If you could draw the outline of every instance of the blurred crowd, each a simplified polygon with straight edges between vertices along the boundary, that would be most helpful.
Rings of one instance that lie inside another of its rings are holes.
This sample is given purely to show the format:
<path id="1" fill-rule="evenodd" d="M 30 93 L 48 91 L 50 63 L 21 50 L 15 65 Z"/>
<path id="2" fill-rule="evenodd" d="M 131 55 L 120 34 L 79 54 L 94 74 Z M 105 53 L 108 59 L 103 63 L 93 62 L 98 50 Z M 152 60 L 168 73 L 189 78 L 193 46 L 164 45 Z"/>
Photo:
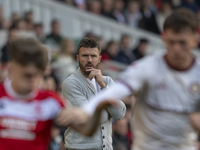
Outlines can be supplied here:
<path id="1" fill-rule="evenodd" d="M 0 83 L 7 77 L 7 69 L 6 69 L 9 58 L 9 41 L 13 38 L 19 35 L 26 36 L 32 36 L 44 43 L 49 51 L 49 57 L 50 63 L 47 65 L 43 81 L 41 84 L 41 88 L 54 91 L 61 95 L 62 87 L 62 81 L 77 70 L 78 65 L 75 59 L 76 51 L 76 42 L 72 39 L 64 38 L 61 32 L 61 25 L 59 20 L 54 19 L 51 23 L 51 32 L 45 35 L 43 24 L 34 22 L 33 17 L 33 11 L 27 11 L 21 16 L 14 12 L 9 20 L 3 19 L 3 8 L 0 6 L 0 30 L 6 30 L 8 33 L 8 37 L 7 41 L 1 49 L 0 54 L 0 58 L 1 62 L 0 67 L 1 68 L 0 75 Z M 67 4 L 78 8 L 76 9 L 86 10 L 97 15 L 102 15 L 111 19 L 115 20 L 121 24 L 126 24 L 131 27 L 136 28 L 140 28 L 159 34 L 162 32 L 162 26 L 165 19 L 171 13 L 174 8 L 182 6 L 192 9 L 196 14 L 197 12 L 200 21 L 199 0 L 193 0 L 143 0 L 139 1 L 133 0 L 56 0 Z M 112 40 L 107 43 L 105 43 L 103 38 L 95 35 L 91 32 L 87 32 L 84 36 L 93 36 L 97 38 L 101 44 L 102 50 L 102 63 L 99 68 L 103 69 L 104 62 L 109 61 L 115 61 L 128 66 L 133 61 L 140 59 L 146 55 L 149 44 L 148 40 L 144 38 L 140 39 L 136 47 L 131 47 L 131 36 L 127 34 L 122 35 L 121 39 L 119 42 Z M 127 112 L 125 116 L 122 120 L 113 121 L 113 144 L 114 150 L 130 150 L 132 145 L 134 144 L 134 141 L 130 127 L 131 121 L 131 116 L 133 112 L 133 108 L 135 101 L 135 96 L 130 96 L 123 100 L 127 108 Z M 52 136 L 51 143 L 49 146 L 49 150 L 64 150 L 64 133 L 65 129 L 61 129 L 55 126 L 52 129 Z"/>
<path id="2" fill-rule="evenodd" d="M 200 14 L 199 7 L 200 1 L 198 0 L 56 0 L 54 1 L 59 1 L 65 3 L 65 4 L 77 7 L 78 9 L 85 10 L 97 15 L 101 15 L 107 17 L 116 21 L 121 24 L 126 24 L 131 27 L 136 28 L 138 27 L 154 33 L 159 34 L 162 32 L 162 26 L 165 19 L 168 15 L 170 15 L 173 10 L 174 9 L 178 7 L 184 7 L 188 8 L 192 10 L 196 13 Z"/>

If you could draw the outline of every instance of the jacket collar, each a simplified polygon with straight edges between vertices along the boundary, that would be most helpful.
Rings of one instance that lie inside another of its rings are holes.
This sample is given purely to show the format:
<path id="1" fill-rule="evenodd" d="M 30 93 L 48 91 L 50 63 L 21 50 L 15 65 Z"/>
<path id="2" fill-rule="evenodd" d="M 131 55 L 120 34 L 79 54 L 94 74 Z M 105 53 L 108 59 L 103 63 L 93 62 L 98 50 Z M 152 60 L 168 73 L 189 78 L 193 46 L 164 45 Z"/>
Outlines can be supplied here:
<path id="1" fill-rule="evenodd" d="M 85 76 L 81 73 L 80 68 L 78 68 L 78 69 L 75 73 L 75 74 L 87 87 L 91 89 L 94 94 L 96 94 L 95 89 L 95 87 L 89 82 Z M 100 91 L 100 86 L 97 84 L 98 91 Z"/>

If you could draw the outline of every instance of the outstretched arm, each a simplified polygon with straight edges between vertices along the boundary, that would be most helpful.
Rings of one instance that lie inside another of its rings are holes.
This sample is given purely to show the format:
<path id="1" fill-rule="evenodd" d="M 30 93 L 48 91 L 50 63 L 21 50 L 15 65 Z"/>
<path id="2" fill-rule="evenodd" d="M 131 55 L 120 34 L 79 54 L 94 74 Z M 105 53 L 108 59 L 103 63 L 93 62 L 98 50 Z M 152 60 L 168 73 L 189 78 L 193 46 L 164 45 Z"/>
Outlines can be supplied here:
<path id="1" fill-rule="evenodd" d="M 110 106 L 116 106 L 116 108 L 118 104 L 116 101 L 112 100 L 106 100 L 104 101 L 99 103 L 93 115 L 91 116 L 86 113 L 86 112 L 79 108 L 73 107 L 75 108 L 63 109 L 59 115 L 56 120 L 56 123 L 61 126 L 68 126 L 81 133 L 87 136 L 92 136 L 95 132 L 98 126 L 100 121 L 101 115 L 102 110 L 105 109 Z"/>
<path id="2" fill-rule="evenodd" d="M 89 103 L 86 103 L 83 107 L 84 111 L 88 114 L 92 115 L 95 111 L 98 105 L 105 100 L 112 99 L 117 101 L 115 102 L 119 102 L 118 98 L 119 99 L 125 97 L 131 94 L 132 92 L 132 90 L 126 85 L 122 83 L 118 82 L 115 83 L 117 84 L 112 85 L 107 89 L 103 90 L 97 95 L 93 97 L 89 100 Z"/>

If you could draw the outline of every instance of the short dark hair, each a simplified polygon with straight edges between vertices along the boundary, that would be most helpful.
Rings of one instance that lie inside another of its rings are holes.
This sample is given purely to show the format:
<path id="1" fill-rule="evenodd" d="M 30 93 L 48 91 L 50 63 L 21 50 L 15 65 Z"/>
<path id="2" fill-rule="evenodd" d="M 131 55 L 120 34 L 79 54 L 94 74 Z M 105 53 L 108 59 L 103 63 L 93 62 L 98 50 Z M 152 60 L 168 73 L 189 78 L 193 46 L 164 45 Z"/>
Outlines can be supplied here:
<path id="1" fill-rule="evenodd" d="M 88 48 L 97 48 L 99 50 L 99 54 L 101 54 L 101 48 L 99 42 L 96 38 L 92 37 L 85 37 L 79 42 L 78 49 L 78 53 L 79 55 L 79 51 L 81 47 Z"/>
<path id="2" fill-rule="evenodd" d="M 34 24 L 35 29 L 36 28 L 39 27 L 43 27 L 43 24 L 41 23 L 38 23 Z"/>
<path id="3" fill-rule="evenodd" d="M 180 32 L 185 29 L 188 28 L 194 33 L 198 32 L 197 31 L 198 23 L 196 14 L 190 10 L 186 8 L 179 8 L 175 10 L 166 20 L 164 24 L 164 31 L 168 29 L 172 29 L 173 31 L 178 33 L 179 32 Z"/>
<path id="4" fill-rule="evenodd" d="M 31 63 L 35 65 L 38 68 L 43 71 L 45 70 L 48 60 L 48 56 L 46 48 L 38 41 L 32 38 L 17 37 L 9 42 L 10 60 L 10 61 L 14 61 L 24 66 Z"/>
<path id="5" fill-rule="evenodd" d="M 56 19 L 53 19 L 51 22 L 51 26 L 52 26 L 57 23 L 58 23 L 60 22 Z"/>
<path id="6" fill-rule="evenodd" d="M 147 43 L 148 44 L 149 43 L 148 39 L 144 38 L 141 38 L 139 42 L 140 43 Z"/>

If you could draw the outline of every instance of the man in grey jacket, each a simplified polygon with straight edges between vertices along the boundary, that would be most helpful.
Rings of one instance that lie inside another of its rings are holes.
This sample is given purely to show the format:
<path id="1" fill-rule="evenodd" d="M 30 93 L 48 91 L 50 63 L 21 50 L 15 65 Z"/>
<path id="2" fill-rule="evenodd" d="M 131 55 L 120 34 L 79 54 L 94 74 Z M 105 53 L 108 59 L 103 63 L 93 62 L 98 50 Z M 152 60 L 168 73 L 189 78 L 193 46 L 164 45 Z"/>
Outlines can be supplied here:
<path id="1" fill-rule="evenodd" d="M 101 72 L 97 67 L 101 60 L 101 49 L 96 39 L 89 37 L 84 37 L 80 42 L 78 48 L 77 60 L 80 68 L 73 74 L 64 81 L 62 91 L 63 96 L 68 100 L 68 105 L 79 107 L 83 106 L 90 98 L 96 94 L 101 91 L 101 89 L 107 88 L 115 82 L 108 76 L 103 76 Z M 82 135 L 71 128 L 70 127 L 66 130 L 65 135 L 65 145 L 68 150 L 112 150 L 112 125 L 111 118 L 118 120 L 122 118 L 125 114 L 126 108 L 123 102 L 119 100 L 119 104 L 118 107 L 109 107 L 102 112 L 101 119 L 98 129 L 92 137 L 87 137 Z"/>

